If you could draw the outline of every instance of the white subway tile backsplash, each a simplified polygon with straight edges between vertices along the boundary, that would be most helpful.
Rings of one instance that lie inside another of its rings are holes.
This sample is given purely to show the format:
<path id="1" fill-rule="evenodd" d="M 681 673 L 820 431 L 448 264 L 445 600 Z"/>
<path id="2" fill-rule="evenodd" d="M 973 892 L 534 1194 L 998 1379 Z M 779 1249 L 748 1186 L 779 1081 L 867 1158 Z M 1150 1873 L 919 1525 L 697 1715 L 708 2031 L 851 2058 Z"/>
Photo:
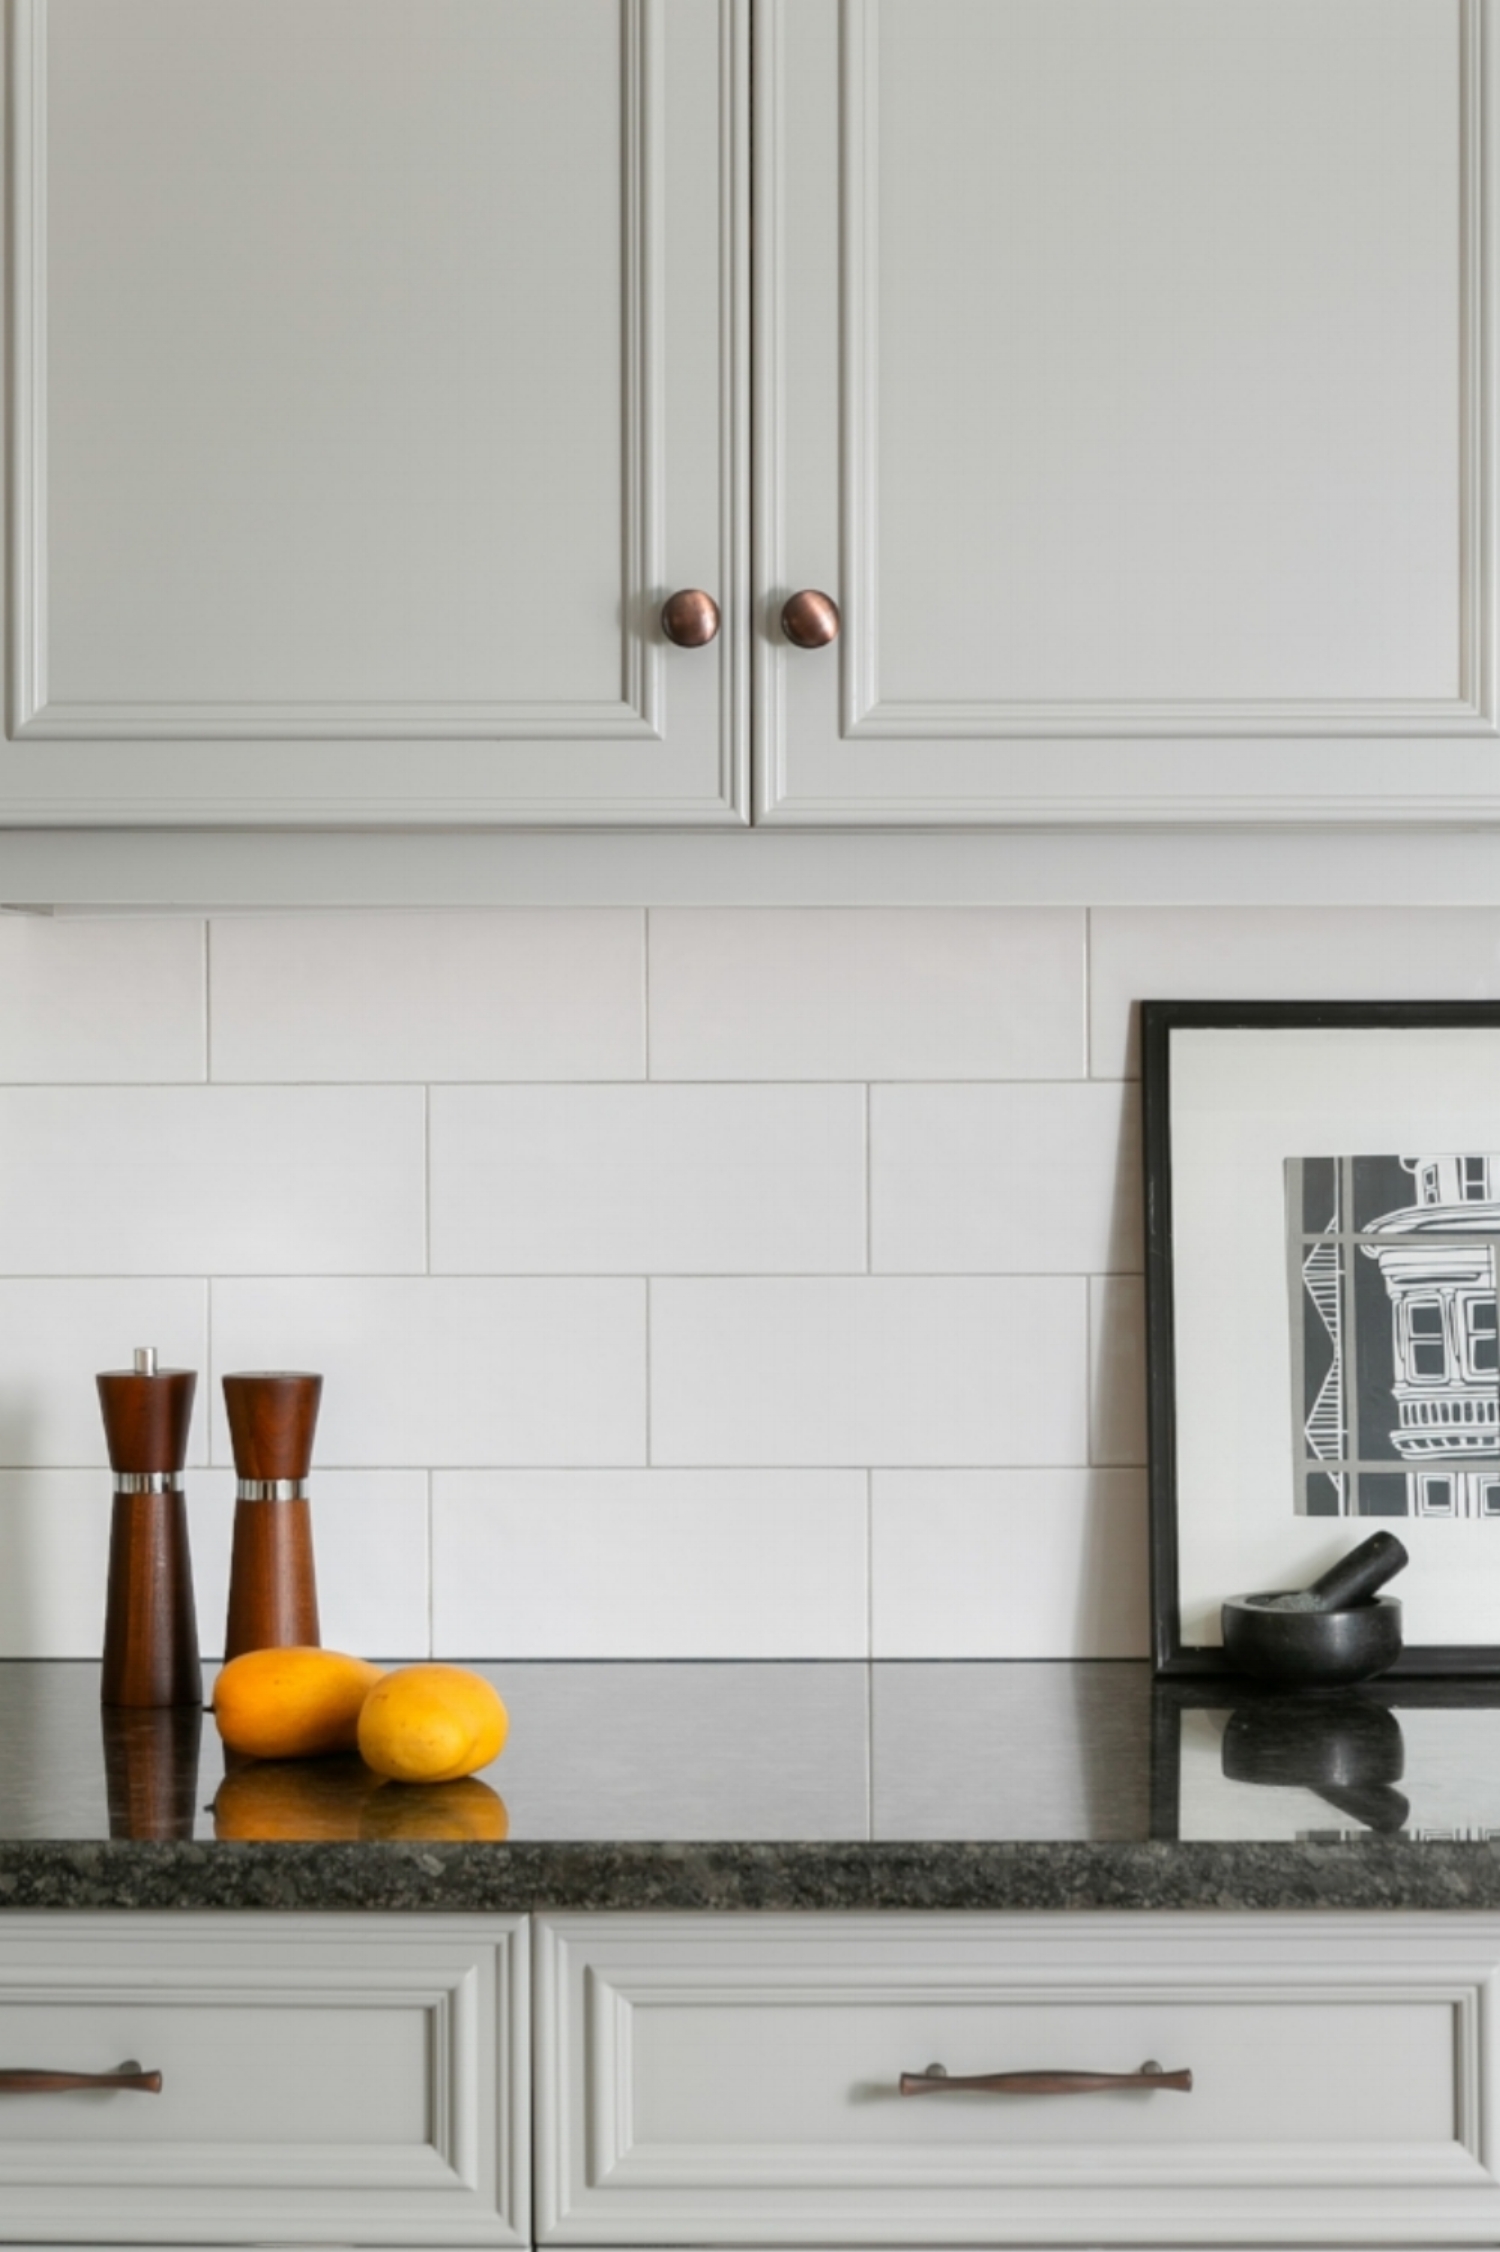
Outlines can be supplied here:
<path id="1" fill-rule="evenodd" d="M 424 1097 L 417 1088 L 200 1088 L 0 1089 L 0 1267 L 14 1274 L 288 1273 L 421 1271 L 425 1259 Z"/>
<path id="2" fill-rule="evenodd" d="M 1389 909 L 1226 907 L 1222 908 L 1094 909 L 1091 918 L 1091 1070 L 1106 1079 L 1139 1073 L 1137 1003 L 1144 999 L 1487 999 L 1500 997 L 1500 910 L 1475 908 L 1397 908 Z"/>
<path id="3" fill-rule="evenodd" d="M 433 1494 L 433 1635 L 436 1655 L 556 1658 L 854 1658 L 866 1655 L 866 1478 L 862 1472 L 719 1471 L 438 1472 Z"/>
<path id="4" fill-rule="evenodd" d="M 1146 1340 L 1144 1282 L 1136 1276 L 1095 1277 L 1090 1284 L 1091 1445 L 1089 1458 L 1095 1465 L 1132 1466 L 1147 1462 L 1146 1391 Z"/>
<path id="5" fill-rule="evenodd" d="M 214 1381 L 235 1368 L 298 1367 L 322 1371 L 325 1381 L 318 1436 L 318 1459 L 330 1466 L 636 1465 L 645 1461 L 645 1285 L 625 1280 L 504 1280 L 447 1278 L 310 1280 L 216 1280 L 212 1288 Z M 214 1398 L 213 1460 L 231 1460 L 221 1402 Z"/>
<path id="6" fill-rule="evenodd" d="M 432 1092 L 432 1266 L 436 1272 L 601 1274 L 861 1271 L 866 1263 L 865 1112 L 863 1090 L 854 1087 L 644 1086 L 601 1088 L 437 1088 Z"/>
<path id="7" fill-rule="evenodd" d="M 420 1470 L 321 1470 L 315 1457 L 309 1488 L 322 1643 L 326 1646 L 377 1659 L 411 1660 L 430 1656 L 428 1476 Z M 222 1657 L 230 1570 L 236 1480 L 230 1469 L 205 1470 L 187 1482 L 187 1500 L 201 1651 L 205 1659 Z"/>
<path id="8" fill-rule="evenodd" d="M 383 1657 L 828 1659 L 1133 1655 L 1147 1648 L 1144 1369 L 1137 1095 L 1126 1027 L 1141 994 L 1493 993 L 1500 989 L 1500 912 L 1147 909 L 939 908 L 545 909 L 85 921 L 0 920 L 0 1655 L 97 1655 L 111 1492 L 93 1377 L 145 1343 L 201 1374 L 187 1481 L 204 1655 L 218 1653 L 227 1583 L 234 1482 L 217 1378 L 232 1367 L 312 1366 L 327 1377 L 312 1489 L 325 1640 Z"/>
<path id="9" fill-rule="evenodd" d="M 289 1081 L 559 1080 L 640 1078 L 644 1070 L 644 916 L 634 909 L 507 910 L 420 914 L 346 912 L 328 915 L 215 918 L 211 926 L 212 1075 L 215 1079 Z"/>
<path id="10" fill-rule="evenodd" d="M 871 1523 L 872 1655 L 878 1658 L 1111 1658 L 1144 1656 L 1149 1650 L 1148 1557 L 1145 1479 L 1135 1470 L 1056 1469 L 1025 1471 L 878 1471 L 874 1474 Z"/>
<path id="11" fill-rule="evenodd" d="M 6 1083 L 95 1082 L 108 1084 L 202 1080 L 206 1073 L 203 923 L 189 918 L 92 920 L 0 913 L 0 1080 Z"/>
<path id="12" fill-rule="evenodd" d="M 994 908 L 948 909 L 654 910 L 649 918 L 651 1075 L 663 1079 L 852 1079 L 1073 1078 L 1084 1074 L 1084 916 L 1073 909 Z"/>
<path id="13" fill-rule="evenodd" d="M 130 1280 L 0 1279 L 0 1465 L 14 1468 L 101 1466 L 107 1461 L 95 1379 L 97 1372 L 129 1368 L 134 1347 L 156 1345 L 161 1367 L 186 1367 L 200 1372 L 187 1457 L 191 1464 L 207 1460 L 206 1377 L 207 1355 L 206 1286 L 200 1281 L 146 1277 Z"/>
<path id="14" fill-rule="evenodd" d="M 1081 1462 L 1087 1453 L 1086 1284 L 1075 1279 L 666 1280 L 653 1283 L 651 1332 L 652 1460 L 679 1465 L 1019 1465 Z"/>
<path id="15" fill-rule="evenodd" d="M 1138 1088 L 1117 1083 L 879 1086 L 871 1090 L 871 1190 L 872 1268 L 879 1273 L 1079 1273 L 1138 1270 L 1141 1264 L 1141 1198 Z"/>

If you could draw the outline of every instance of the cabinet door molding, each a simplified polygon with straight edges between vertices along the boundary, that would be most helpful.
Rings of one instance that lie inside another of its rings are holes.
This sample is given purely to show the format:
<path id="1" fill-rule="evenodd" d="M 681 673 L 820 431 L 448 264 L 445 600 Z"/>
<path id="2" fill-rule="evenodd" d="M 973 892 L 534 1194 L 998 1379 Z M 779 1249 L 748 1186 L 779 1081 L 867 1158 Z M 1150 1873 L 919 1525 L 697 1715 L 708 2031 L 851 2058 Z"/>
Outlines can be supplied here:
<path id="1" fill-rule="evenodd" d="M 748 27 L 745 0 L 525 0 L 501 10 L 463 0 L 256 0 L 205 10 L 174 0 L 15 0 L 12 60 L 13 335 L 10 739 L 0 764 L 0 814 L 25 821 L 743 820 L 747 722 L 743 615 Z M 725 626 L 711 648 L 671 649 L 659 613 L 674 585 L 712 588 Z"/>
<path id="2" fill-rule="evenodd" d="M 1271 0 L 1129 0 L 757 0 L 757 503 L 768 608 L 757 659 L 758 817 L 777 821 L 1396 819 L 1500 814 L 1496 540 L 1496 17 L 1491 0 Z M 844 609 L 840 643 L 809 658 L 774 630 L 777 591 L 825 585 Z"/>
<path id="3" fill-rule="evenodd" d="M 537 2242 L 581 2246 L 1412 2245 L 1493 2244 L 1500 2217 L 1492 2138 L 1500 1927 L 1480 1918 L 970 1915 L 541 1917 L 536 1924 Z M 1148 2086 L 1008 2095 L 967 2088 L 905 2100 L 900 2080 L 938 2064 L 951 2076 L 1191 2073 L 1192 2091 Z"/>

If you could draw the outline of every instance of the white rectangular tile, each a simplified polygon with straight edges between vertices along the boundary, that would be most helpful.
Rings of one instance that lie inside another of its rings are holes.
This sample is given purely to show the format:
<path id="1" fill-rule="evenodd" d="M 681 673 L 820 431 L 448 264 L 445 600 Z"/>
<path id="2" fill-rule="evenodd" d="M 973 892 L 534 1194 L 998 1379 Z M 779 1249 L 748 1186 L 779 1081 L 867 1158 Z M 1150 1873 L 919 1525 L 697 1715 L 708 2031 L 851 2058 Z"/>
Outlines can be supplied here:
<path id="1" fill-rule="evenodd" d="M 650 1060 L 654 1079 L 1072 1078 L 1084 1074 L 1084 916 L 1074 909 L 989 908 L 653 910 L 650 919 Z"/>
<path id="2" fill-rule="evenodd" d="M 315 1460 L 331 1467 L 543 1465 L 631 1466 L 645 1461 L 645 1284 L 625 1280 L 515 1281 L 435 1278 L 352 1281 L 250 1280 L 215 1282 L 212 1289 L 214 1398 L 213 1460 L 231 1460 L 217 1383 L 227 1370 L 278 1367 L 313 1369 L 325 1375 Z"/>
<path id="3" fill-rule="evenodd" d="M 1078 1273 L 1137 1270 L 1141 1264 L 1141 1192 L 1138 1089 L 1121 1083 L 1017 1084 L 1002 1086 L 877 1086 L 871 1090 L 871 1264 L 876 1271 L 920 1273 Z"/>
<path id="4" fill-rule="evenodd" d="M 652 1461 L 678 1465 L 1073 1464 L 1087 1458 L 1086 1285 L 1081 1279 L 915 1279 L 662 1281 L 651 1285 Z"/>
<path id="5" fill-rule="evenodd" d="M 0 1658 L 98 1660 L 102 1651 L 112 1487 L 107 1469 L 23 1470 L 0 1472 Z"/>
<path id="6" fill-rule="evenodd" d="M 0 1076 L 7 1082 L 81 1082 L 122 1083 L 198 1081 L 206 1074 L 204 925 L 192 918 L 74 918 L 0 914 Z"/>
<path id="7" fill-rule="evenodd" d="M 421 1272 L 425 1255 L 425 1097 L 417 1088 L 237 1088 L 110 1089 L 108 1096 L 76 1089 L 0 1089 L 0 1268 L 22 1274 Z"/>
<path id="8" fill-rule="evenodd" d="M 95 1381 L 96 1372 L 131 1368 L 134 1347 L 154 1344 L 162 1367 L 186 1367 L 199 1372 L 187 1461 L 199 1464 L 207 1459 L 207 1288 L 200 1280 L 142 1278 L 130 1280 L 0 1280 L 0 1464 L 7 1467 L 104 1465 L 107 1460 Z"/>
<path id="9" fill-rule="evenodd" d="M 211 1066 L 213 1078 L 302 1081 L 547 1080 L 639 1078 L 644 1072 L 644 916 L 635 909 L 497 909 L 439 913 L 346 911 L 335 914 L 216 918 L 211 925 Z"/>
<path id="10" fill-rule="evenodd" d="M 1135 1470 L 1056 1469 L 1031 1471 L 878 1471 L 874 1474 L 871 1545 L 872 1653 L 876 1658 L 1047 1659 L 1135 1657 L 1149 1652 L 1148 1550 L 1145 1479 Z"/>
<path id="11" fill-rule="evenodd" d="M 638 1087 L 434 1088 L 431 1099 L 432 1265 L 435 1272 L 649 1273 L 861 1271 L 865 1264 L 864 1095 L 857 1087 Z"/>
<path id="12" fill-rule="evenodd" d="M 309 1489 L 322 1646 L 380 1660 L 413 1660 L 430 1655 L 428 1567 L 428 1479 L 422 1470 L 320 1470 L 315 1462 Z M 236 1481 L 232 1470 L 203 1470 L 186 1484 L 201 1650 L 205 1659 L 222 1656 L 230 1570 Z"/>
<path id="13" fill-rule="evenodd" d="M 1090 1284 L 1090 1460 L 1096 1465 L 1131 1466 L 1147 1463 L 1145 1298 L 1143 1280 L 1135 1276 L 1095 1277 Z"/>
<path id="14" fill-rule="evenodd" d="M 1342 908 L 1206 907 L 1202 908 L 1095 909 L 1090 917 L 1091 1070 L 1100 1077 L 1139 1074 L 1137 1008 L 1142 999 L 1500 999 L 1500 910 L 1477 908 Z"/>
<path id="15" fill-rule="evenodd" d="M 433 1618 L 435 1651 L 439 1656 L 543 1658 L 860 1658 L 866 1654 L 866 1482 L 863 1472 L 633 1471 L 629 1472 L 438 1472 L 433 1495 Z"/>

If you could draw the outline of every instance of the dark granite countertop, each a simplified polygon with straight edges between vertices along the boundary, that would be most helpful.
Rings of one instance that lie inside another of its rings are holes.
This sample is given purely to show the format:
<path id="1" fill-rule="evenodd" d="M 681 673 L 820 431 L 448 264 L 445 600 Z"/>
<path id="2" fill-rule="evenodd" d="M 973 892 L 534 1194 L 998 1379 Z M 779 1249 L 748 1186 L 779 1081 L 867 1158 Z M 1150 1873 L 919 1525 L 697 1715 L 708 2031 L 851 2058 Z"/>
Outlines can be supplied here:
<path id="1" fill-rule="evenodd" d="M 1500 1683 L 1403 1681 L 1320 1699 L 1281 1700 L 1227 1681 L 1154 1684 L 1144 1663 L 533 1664 L 485 1665 L 512 1712 L 507 1751 L 477 1782 L 418 1791 L 375 1783 L 354 1760 L 226 1770 L 211 1716 L 101 1714 L 92 1664 L 0 1663 L 0 1907 L 423 1909 L 1500 1909 Z"/>

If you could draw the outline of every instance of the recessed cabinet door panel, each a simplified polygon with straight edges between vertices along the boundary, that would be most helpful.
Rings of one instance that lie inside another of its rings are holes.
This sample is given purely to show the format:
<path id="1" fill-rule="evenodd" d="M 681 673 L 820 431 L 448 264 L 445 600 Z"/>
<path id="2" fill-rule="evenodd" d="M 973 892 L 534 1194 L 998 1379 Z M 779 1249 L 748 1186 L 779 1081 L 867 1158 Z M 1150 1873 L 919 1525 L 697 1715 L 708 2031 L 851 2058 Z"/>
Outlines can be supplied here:
<path id="1" fill-rule="evenodd" d="M 87 2075 L 137 2069 L 160 2075 L 160 2091 L 90 2088 L 0 2095 L 0 2236 L 6 2243 L 524 2245 L 529 2239 L 527 1958 L 520 1919 L 243 1916 L 17 1916 L 0 1920 L 0 2068 Z"/>
<path id="2" fill-rule="evenodd" d="M 1489 2134 L 1495 2061 L 1491 2014 L 1500 1932 L 1491 1918 L 972 1916 L 555 1917 L 537 1922 L 537 2241 L 554 2245 L 1433 2245 L 1494 2243 L 1500 2212 Z M 944 2083 L 991 2075 L 1112 2075 L 1137 2084 L 1006 2092 Z M 1150 2073 L 1191 2076 L 1191 2087 L 1149 2085 Z M 922 2093 L 902 2094 L 903 2074 L 929 2080 Z"/>
<path id="3" fill-rule="evenodd" d="M 742 798 L 742 313 L 747 17 L 729 0 L 130 0 L 16 0 L 12 103 L 15 178 L 12 671 L 0 806 L 7 820 L 733 820 Z M 658 623 L 664 596 L 686 584 L 716 597 L 724 625 L 707 648 L 670 647 Z"/>
<path id="4" fill-rule="evenodd" d="M 757 0 L 758 495 L 768 600 L 759 662 L 762 813 L 786 820 L 1328 818 L 1500 812 L 1495 673 L 1493 274 L 1493 0 L 814 0 Z M 787 592 L 813 585 L 837 598 L 843 631 L 831 647 L 792 648 L 775 623 Z"/>

